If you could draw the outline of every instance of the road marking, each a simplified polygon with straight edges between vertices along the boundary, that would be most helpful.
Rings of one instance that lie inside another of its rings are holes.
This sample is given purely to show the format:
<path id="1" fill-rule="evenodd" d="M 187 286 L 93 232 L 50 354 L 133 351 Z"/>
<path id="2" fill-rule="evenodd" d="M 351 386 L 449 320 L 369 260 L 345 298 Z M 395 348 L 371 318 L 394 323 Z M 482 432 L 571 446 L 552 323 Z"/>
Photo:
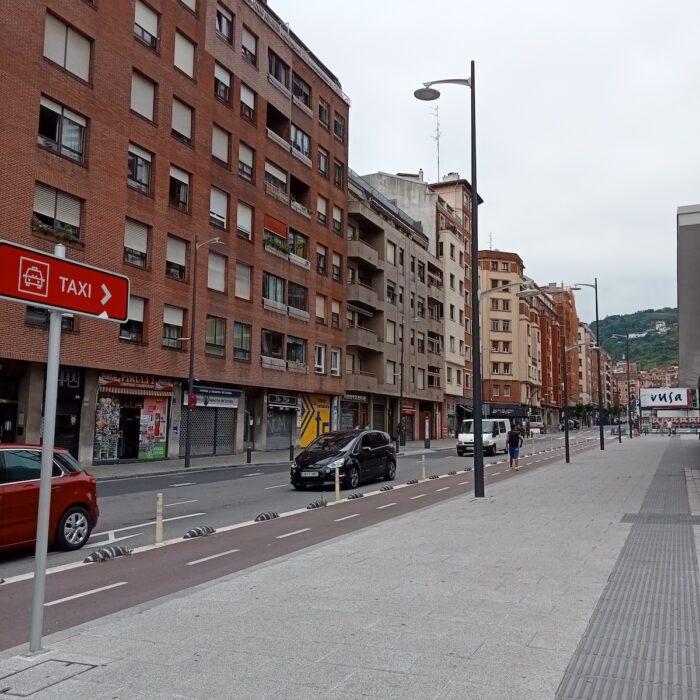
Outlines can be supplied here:
<path id="1" fill-rule="evenodd" d="M 494 472 L 492 475 L 494 476 L 499 475 L 502 473 L 500 472 Z"/>
<path id="2" fill-rule="evenodd" d="M 458 485 L 465 485 L 470 483 L 470 482 L 468 479 L 467 481 L 459 482 Z"/>
<path id="3" fill-rule="evenodd" d="M 281 535 L 276 537 L 277 539 L 281 539 L 289 537 L 295 535 L 303 533 L 310 530 L 312 528 L 306 528 L 298 530 L 292 532 Z"/>
<path id="4" fill-rule="evenodd" d="M 173 484 L 169 485 L 169 488 L 175 488 L 180 487 L 193 485 L 197 485 L 196 482 L 183 482 L 185 483 L 181 483 Z"/>
<path id="5" fill-rule="evenodd" d="M 155 525 L 155 521 L 118 528 L 98 533 L 93 533 L 93 536 L 118 532 L 122 532 L 128 530 L 132 530 L 144 527 Z M 163 522 L 168 522 L 205 515 L 205 512 L 195 513 L 172 517 L 163 519 Z"/>
<path id="6" fill-rule="evenodd" d="M 248 477 L 262 475 L 265 473 L 263 472 L 257 472 L 253 473 L 248 473 L 243 475 L 244 477 Z"/>
<path id="7" fill-rule="evenodd" d="M 125 585 L 129 582 L 123 581 L 83 592 L 45 603 L 44 606 L 47 607 L 59 604 L 104 591 Z"/>
<path id="8" fill-rule="evenodd" d="M 103 534 L 107 534 L 108 537 L 106 541 L 100 542 L 93 542 L 92 540 L 94 536 L 91 536 L 88 541 L 89 546 L 99 547 L 114 544 L 118 542 L 136 537 L 143 533 L 138 533 L 127 535 L 120 537 L 116 537 L 112 531 L 108 533 L 104 533 L 96 536 L 100 537 Z"/>
<path id="9" fill-rule="evenodd" d="M 451 487 L 447 486 L 436 490 L 436 492 L 439 492 L 447 490 Z"/>
<path id="10" fill-rule="evenodd" d="M 268 490 L 273 489 L 289 486 L 288 482 L 283 484 L 274 486 L 266 487 L 265 486 L 264 490 Z"/>
<path id="11" fill-rule="evenodd" d="M 177 502 L 172 503 L 164 504 L 164 507 L 180 506 L 183 505 L 198 502 L 198 498 L 193 500 L 189 500 Z"/>
<path id="12" fill-rule="evenodd" d="M 239 552 L 239 549 L 233 549 L 222 552 L 203 558 L 189 562 L 188 561 L 186 565 L 190 566 L 209 561 L 213 559 L 217 558 L 234 553 Z"/>
<path id="13" fill-rule="evenodd" d="M 392 503 L 387 504 L 377 507 L 377 509 L 383 509 L 391 507 L 397 505 L 396 501 Z"/>
<path id="14" fill-rule="evenodd" d="M 354 518 L 359 516 L 359 514 L 354 514 L 346 516 L 334 520 L 334 522 L 340 522 Z"/>
<path id="15" fill-rule="evenodd" d="M 415 500 L 423 497 L 427 494 L 420 494 L 415 496 L 414 496 L 409 499 L 411 500 Z"/>

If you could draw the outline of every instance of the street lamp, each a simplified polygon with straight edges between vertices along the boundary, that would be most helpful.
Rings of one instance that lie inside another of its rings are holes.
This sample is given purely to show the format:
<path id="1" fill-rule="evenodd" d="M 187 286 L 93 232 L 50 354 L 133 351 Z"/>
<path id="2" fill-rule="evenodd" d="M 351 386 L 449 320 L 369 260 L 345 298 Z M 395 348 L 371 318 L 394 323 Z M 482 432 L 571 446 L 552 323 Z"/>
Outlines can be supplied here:
<path id="1" fill-rule="evenodd" d="M 191 421 L 194 397 L 193 382 L 194 384 L 195 328 L 197 277 L 197 264 L 198 250 L 203 247 L 213 244 L 224 244 L 220 237 L 215 237 L 199 243 L 195 236 L 193 251 L 192 297 L 191 302 L 190 321 L 189 354 L 188 393 L 185 445 L 184 468 L 190 468 L 191 452 Z"/>
<path id="2" fill-rule="evenodd" d="M 629 348 L 629 333 L 624 334 L 612 334 L 611 338 L 626 339 L 626 367 L 627 401 L 626 409 L 628 421 L 628 426 L 630 433 L 630 439 L 633 439 L 632 420 L 630 410 L 630 401 L 631 397 L 630 382 L 630 371 Z"/>
<path id="3" fill-rule="evenodd" d="M 470 114 L 471 150 L 471 272 L 472 319 L 473 371 L 474 376 L 473 389 L 474 467 L 474 497 L 484 497 L 484 473 L 482 425 L 481 359 L 479 317 L 478 207 L 476 153 L 475 84 L 475 65 L 473 59 L 470 64 L 470 78 L 448 79 L 424 82 L 422 88 L 417 89 L 413 94 L 418 100 L 431 101 L 440 98 L 440 92 L 431 86 L 438 84 L 451 84 L 469 87 L 471 94 Z"/>
<path id="4" fill-rule="evenodd" d="M 602 351 L 599 326 L 598 293 L 597 276 L 593 284 L 587 283 L 577 283 L 574 288 L 587 287 L 594 289 L 595 295 L 596 332 L 596 340 L 598 344 L 598 386 L 599 390 L 598 397 L 598 420 L 599 424 L 600 446 L 601 451 L 605 449 L 604 438 L 604 429 L 602 421 L 602 414 L 601 410 L 603 389 L 602 384 L 602 375 L 601 371 Z"/>
<path id="5" fill-rule="evenodd" d="M 568 352 L 586 345 L 585 341 L 569 347 L 565 347 L 565 338 L 561 336 L 562 359 L 563 365 L 563 390 L 564 412 L 565 453 L 565 462 L 570 464 L 569 428 L 568 409 L 568 373 L 566 356 Z M 597 349 L 597 346 L 587 346 L 591 349 Z"/>

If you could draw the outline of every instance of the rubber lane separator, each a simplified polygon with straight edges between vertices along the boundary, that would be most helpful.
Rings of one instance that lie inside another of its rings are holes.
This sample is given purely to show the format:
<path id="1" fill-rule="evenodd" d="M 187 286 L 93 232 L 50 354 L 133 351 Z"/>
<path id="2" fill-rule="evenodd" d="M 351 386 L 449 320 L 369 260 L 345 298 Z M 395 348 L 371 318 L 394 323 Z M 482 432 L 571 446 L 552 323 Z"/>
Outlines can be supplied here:
<path id="1" fill-rule="evenodd" d="M 49 602 L 44 603 L 45 608 L 46 607 L 52 606 L 71 601 L 79 598 L 122 586 L 127 584 L 127 581 L 123 581 L 98 588 L 86 591 Z"/>
<path id="2" fill-rule="evenodd" d="M 186 563 L 187 566 L 190 566 L 202 563 L 224 556 L 235 553 L 241 551 L 238 549 L 232 549 L 212 555 L 207 557 L 192 561 Z"/>
<path id="3" fill-rule="evenodd" d="M 414 500 L 425 497 L 426 494 L 420 494 L 415 496 L 414 496 L 410 498 L 410 500 Z"/>
<path id="4" fill-rule="evenodd" d="M 359 516 L 359 514 L 350 514 L 352 515 L 345 516 L 334 520 L 334 522 L 340 522 L 354 518 Z"/>
<path id="5" fill-rule="evenodd" d="M 292 532 L 277 536 L 276 539 L 281 539 L 303 533 L 310 530 L 312 528 L 304 528 L 299 530 L 293 531 Z"/>
<path id="6" fill-rule="evenodd" d="M 398 503 L 394 502 L 392 503 L 391 503 L 380 506 L 377 507 L 378 510 L 388 508 L 397 505 L 397 504 Z"/>

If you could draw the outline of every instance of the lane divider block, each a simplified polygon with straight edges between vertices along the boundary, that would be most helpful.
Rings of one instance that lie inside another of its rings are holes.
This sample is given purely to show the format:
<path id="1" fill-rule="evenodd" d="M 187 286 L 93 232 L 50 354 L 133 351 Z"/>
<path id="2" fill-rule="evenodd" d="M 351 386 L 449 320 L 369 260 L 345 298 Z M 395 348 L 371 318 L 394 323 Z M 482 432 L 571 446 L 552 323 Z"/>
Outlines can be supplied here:
<path id="1" fill-rule="evenodd" d="M 418 482 L 418 480 L 416 479 L 412 479 L 405 482 L 408 484 L 417 484 Z"/>
<path id="2" fill-rule="evenodd" d="M 392 485 L 385 485 L 380 488 L 380 491 L 384 492 L 385 491 L 389 491 L 394 489 L 394 486 Z"/>
<path id="3" fill-rule="evenodd" d="M 361 492 L 356 492 L 351 494 L 347 497 L 349 501 L 350 500 L 353 500 L 358 498 L 362 498 L 365 494 Z"/>
<path id="4" fill-rule="evenodd" d="M 323 500 L 317 500 L 308 504 L 306 508 L 307 510 L 320 508 L 325 506 L 326 502 Z"/>
<path id="5" fill-rule="evenodd" d="M 131 555 L 132 550 L 120 545 L 113 545 L 115 546 L 103 547 L 94 551 L 87 557 L 83 561 L 83 563 L 101 562 L 113 559 L 118 557 Z"/>
<path id="6" fill-rule="evenodd" d="M 449 477 L 457 474 L 457 472 L 456 470 L 452 470 L 448 472 Z"/>
<path id="7" fill-rule="evenodd" d="M 270 511 L 271 512 L 264 512 L 260 514 L 255 518 L 255 522 L 260 522 L 269 520 L 274 519 L 279 517 L 278 513 Z"/>
<path id="8" fill-rule="evenodd" d="M 184 534 L 183 539 L 188 539 L 198 537 L 208 536 L 215 533 L 217 531 L 211 526 L 207 525 L 203 525 L 191 529 Z"/>
<path id="9" fill-rule="evenodd" d="M 428 478 L 432 480 L 432 479 L 436 479 L 440 478 L 439 475 L 435 474 L 431 474 Z"/>

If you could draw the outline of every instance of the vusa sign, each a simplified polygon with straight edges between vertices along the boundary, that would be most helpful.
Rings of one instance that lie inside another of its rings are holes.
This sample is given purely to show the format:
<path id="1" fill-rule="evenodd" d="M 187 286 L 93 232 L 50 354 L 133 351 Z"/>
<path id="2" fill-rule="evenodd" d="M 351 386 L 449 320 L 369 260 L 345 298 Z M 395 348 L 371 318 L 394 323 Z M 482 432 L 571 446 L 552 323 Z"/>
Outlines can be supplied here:
<path id="1" fill-rule="evenodd" d="M 640 394 L 642 408 L 691 408 L 690 393 L 689 388 L 642 388 Z"/>

